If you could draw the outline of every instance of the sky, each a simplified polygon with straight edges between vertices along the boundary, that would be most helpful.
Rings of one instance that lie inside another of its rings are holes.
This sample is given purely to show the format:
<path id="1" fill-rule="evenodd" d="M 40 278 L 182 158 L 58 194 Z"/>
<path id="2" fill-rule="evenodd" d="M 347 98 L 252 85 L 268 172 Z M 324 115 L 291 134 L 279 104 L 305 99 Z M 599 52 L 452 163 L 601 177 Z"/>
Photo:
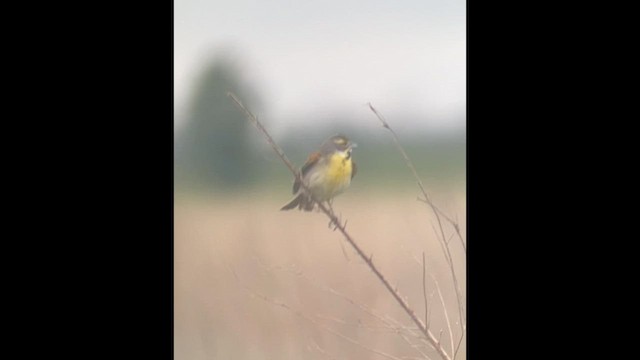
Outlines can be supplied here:
<path id="1" fill-rule="evenodd" d="M 466 2 L 462 0 L 381 1 L 377 0 L 328 0 L 320 1 L 174 0 L 174 115 L 176 128 L 182 127 L 193 85 L 205 63 L 221 52 L 230 51 L 237 55 L 246 81 L 257 89 L 263 103 L 262 116 L 268 118 L 273 131 L 280 132 L 292 127 L 313 125 L 313 119 L 340 114 L 356 119 L 372 116 L 366 105 L 369 101 L 390 120 L 410 122 L 400 125 L 442 129 L 463 128 L 466 120 Z"/>

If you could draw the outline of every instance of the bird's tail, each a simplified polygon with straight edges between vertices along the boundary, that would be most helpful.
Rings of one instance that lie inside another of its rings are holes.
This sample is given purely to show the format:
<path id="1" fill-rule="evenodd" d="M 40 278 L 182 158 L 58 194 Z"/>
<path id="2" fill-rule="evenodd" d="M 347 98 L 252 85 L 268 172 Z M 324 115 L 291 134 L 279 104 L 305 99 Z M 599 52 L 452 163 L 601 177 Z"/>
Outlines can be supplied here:
<path id="1" fill-rule="evenodd" d="M 308 211 L 312 211 L 314 206 L 314 202 L 311 198 L 307 196 L 302 192 L 293 198 L 290 202 L 283 206 L 280 210 L 289 210 L 297 207 L 302 210 Z"/>

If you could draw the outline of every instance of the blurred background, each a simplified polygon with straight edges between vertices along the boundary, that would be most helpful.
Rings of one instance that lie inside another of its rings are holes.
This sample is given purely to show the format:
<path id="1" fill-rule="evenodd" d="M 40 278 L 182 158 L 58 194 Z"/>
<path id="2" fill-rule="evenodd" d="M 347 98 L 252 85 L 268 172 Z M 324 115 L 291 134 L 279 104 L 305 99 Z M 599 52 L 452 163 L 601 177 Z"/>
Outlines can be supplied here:
<path id="1" fill-rule="evenodd" d="M 321 212 L 278 211 L 291 197 L 292 175 L 259 133 L 225 95 L 232 90 L 259 119 L 297 166 L 328 137 L 341 132 L 358 144 L 353 155 L 359 170 L 349 189 L 334 200 L 334 208 L 348 224 L 348 230 L 421 317 L 425 317 L 421 255 L 427 260 L 427 294 L 433 331 L 447 344 L 451 343 L 435 282 L 439 283 L 448 315 L 454 322 L 459 320 L 451 274 L 435 231 L 438 222 L 428 206 L 416 200 L 420 191 L 388 131 L 384 129 L 366 104 L 371 103 L 395 130 L 435 204 L 458 222 L 466 242 L 465 148 L 466 144 L 466 2 L 461 0 L 383 1 L 224 1 L 174 0 L 174 285 L 175 359 L 319 359 L 438 358 L 433 350 L 416 340 L 402 338 L 393 328 L 412 324 L 374 275 L 341 238 Z M 455 236 L 450 241 L 455 270 L 464 296 L 466 283 L 464 249 Z M 455 359 L 467 358 L 464 340 Z M 452 329 L 456 343 L 460 336 L 459 328 Z"/>

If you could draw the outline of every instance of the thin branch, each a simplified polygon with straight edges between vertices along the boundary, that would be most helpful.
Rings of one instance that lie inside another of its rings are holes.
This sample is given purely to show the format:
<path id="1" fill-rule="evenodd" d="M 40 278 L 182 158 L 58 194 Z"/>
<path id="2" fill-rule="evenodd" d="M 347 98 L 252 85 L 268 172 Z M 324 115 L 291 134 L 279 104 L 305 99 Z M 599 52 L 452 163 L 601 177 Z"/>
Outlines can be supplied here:
<path id="1" fill-rule="evenodd" d="M 449 318 L 447 309 L 444 300 L 441 290 L 438 283 L 436 279 L 432 274 L 431 276 L 433 281 L 434 281 L 443 309 L 448 329 L 450 339 L 451 349 L 452 353 L 454 350 L 454 338 L 450 320 Z"/>
<path id="2" fill-rule="evenodd" d="M 466 255 L 466 245 L 460 231 L 458 223 L 441 210 L 433 203 L 428 195 L 422 182 L 412 162 L 401 145 L 395 132 L 388 124 L 382 115 L 373 107 L 371 103 L 368 103 L 368 106 L 377 117 L 382 124 L 383 127 L 390 131 L 397 148 L 404 158 L 406 164 L 412 172 L 423 195 L 424 195 L 425 199 L 418 199 L 425 202 L 433 209 L 436 214 L 439 214 L 447 220 L 454 228 L 462 244 L 464 250 Z"/>
<path id="3" fill-rule="evenodd" d="M 322 285 L 315 279 L 311 278 L 302 271 L 298 270 L 294 270 L 281 266 L 268 266 L 261 261 L 256 255 L 255 257 L 258 264 L 268 270 L 278 270 L 286 272 L 295 276 L 303 278 L 309 284 L 338 297 L 349 303 L 382 323 L 382 327 L 388 331 L 396 333 L 402 340 L 408 344 L 410 348 L 415 350 L 426 359 L 430 359 L 429 355 L 424 352 L 420 347 L 409 340 L 409 337 L 425 339 L 421 332 L 416 334 L 415 329 L 406 326 L 393 319 L 387 319 L 373 311 L 364 304 L 354 300 L 348 296 L 326 285 Z M 377 328 L 372 326 L 366 326 L 359 324 L 351 324 L 339 319 L 317 315 L 320 318 L 328 319 L 341 324 L 356 326 L 370 330 L 374 330 Z M 427 342 L 432 349 L 433 345 Z"/>
<path id="4" fill-rule="evenodd" d="M 429 308 L 429 313 L 427 315 L 428 320 L 430 320 L 430 318 L 432 307 Z M 434 294 L 434 292 L 432 291 L 429 297 L 432 299 Z M 430 323 L 430 321 L 427 322 Z"/>
<path id="5" fill-rule="evenodd" d="M 326 357 L 332 360 L 338 360 L 337 358 L 329 354 L 323 349 L 319 346 L 315 340 L 311 339 L 311 340 L 315 346 L 315 349 L 320 353 Z"/>
<path id="6" fill-rule="evenodd" d="M 455 360 L 456 357 L 461 344 L 465 334 L 464 332 L 462 333 L 455 350 L 453 359 Z"/>
<path id="7" fill-rule="evenodd" d="M 376 313 L 366 305 L 357 301 L 327 285 L 321 284 L 321 282 L 316 279 L 310 277 L 301 270 L 294 270 L 281 266 L 268 266 L 258 258 L 255 254 L 254 257 L 258 264 L 267 271 L 275 270 L 285 272 L 306 280 L 306 283 L 316 288 L 329 293 L 340 298 L 345 301 L 358 308 L 365 313 L 379 321 L 388 328 L 394 331 L 398 328 L 401 328 L 410 332 L 411 329 L 405 327 L 404 325 L 394 326 L 390 322 L 380 315 Z"/>
<path id="8" fill-rule="evenodd" d="M 301 180 L 299 173 L 296 169 L 294 165 L 290 162 L 280 147 L 276 143 L 264 127 L 258 120 L 249 110 L 245 108 L 241 101 L 238 99 L 236 95 L 231 92 L 227 92 L 227 96 L 231 98 L 239 109 L 264 135 L 267 141 L 276 152 L 290 170 L 298 180 Z M 308 190 L 308 188 L 302 183 L 304 189 Z"/>
<path id="9" fill-rule="evenodd" d="M 450 251 L 449 246 L 443 241 L 441 241 L 440 244 L 444 254 L 447 262 L 450 268 L 454 285 L 454 289 L 455 289 L 458 301 L 458 309 L 461 326 L 463 333 L 466 328 L 466 323 L 464 315 L 464 311 L 462 305 L 460 301 L 461 300 L 459 284 L 457 278 L 454 268 L 453 260 Z M 438 237 L 438 232 L 432 224 L 433 229 Z M 440 231 L 442 232 L 442 227 L 440 227 Z"/>
<path id="10" fill-rule="evenodd" d="M 410 347 L 419 353 L 423 356 L 423 358 L 431 360 L 431 358 L 421 349 L 419 348 L 422 346 L 414 344 L 402 333 L 398 333 L 403 339 L 406 343 L 410 345 Z"/>
<path id="11" fill-rule="evenodd" d="M 452 233 L 448 240 L 446 242 L 447 246 L 448 245 L 455 234 Z"/>
<path id="12" fill-rule="evenodd" d="M 258 298 L 273 305 L 280 307 L 305 320 L 313 324 L 317 327 L 343 339 L 344 340 L 376 354 L 393 360 L 402 360 L 399 358 L 394 356 L 373 348 L 367 346 L 354 339 L 351 338 L 323 324 L 308 316 L 284 302 L 273 299 L 263 294 L 254 291 L 243 284 L 233 269 L 229 267 L 229 269 L 240 285 L 240 286 L 254 298 Z"/>
<path id="13" fill-rule="evenodd" d="M 428 329 L 429 324 L 428 323 L 428 307 L 426 283 L 426 265 L 425 254 L 423 251 L 422 256 L 422 263 L 423 273 L 422 271 L 423 279 L 423 296 L 425 311 L 425 325 Z"/>
<path id="14" fill-rule="evenodd" d="M 321 314 L 315 314 L 316 318 L 329 321 L 340 325 L 345 326 L 353 327 L 374 332 L 388 333 L 392 332 L 394 333 L 399 331 L 394 327 L 386 324 L 377 326 L 367 324 L 361 321 L 355 322 L 348 322 L 342 319 L 337 318 L 333 316 L 329 316 Z"/>
<path id="15" fill-rule="evenodd" d="M 402 155 L 406 164 L 412 172 L 425 199 L 424 200 L 432 209 L 436 217 L 440 231 L 441 237 L 438 237 L 445 252 L 445 256 L 449 264 L 455 286 L 456 297 L 457 299 L 461 323 L 464 329 L 465 328 L 466 320 L 464 314 L 464 307 L 460 290 L 448 245 L 440 217 L 441 216 L 447 220 L 454 228 L 459 237 L 466 255 L 466 246 L 460 232 L 458 223 L 453 220 L 438 208 L 431 200 L 412 162 L 404 149 L 401 145 L 395 132 L 388 124 L 382 115 L 369 103 L 369 107 L 381 123 L 383 127 L 390 131 L 397 148 Z"/>
<path id="16" fill-rule="evenodd" d="M 399 336 L 413 349 L 422 355 L 426 359 L 430 359 L 430 357 L 416 345 L 410 341 L 407 335 L 414 337 L 418 337 L 413 333 L 412 329 L 401 324 L 394 320 L 386 319 L 374 312 L 366 306 L 333 289 L 333 288 L 326 286 L 325 290 L 337 296 L 342 298 L 353 305 L 359 307 L 364 312 L 375 318 L 384 324 L 384 327 L 394 332 Z M 435 349 L 433 344 L 429 343 L 430 346 Z"/>
<path id="17" fill-rule="evenodd" d="M 315 201 L 320 209 L 332 222 L 371 270 L 405 312 L 423 333 L 426 338 L 432 343 L 442 358 L 447 360 L 451 360 L 450 356 L 438 342 L 433 334 L 427 329 L 425 325 L 416 315 L 406 302 L 394 288 L 390 284 L 384 276 L 346 230 L 334 213 L 330 211 L 320 202 Z M 240 100 L 233 93 L 229 92 L 226 94 L 233 100 L 236 105 L 245 115 L 263 134 L 267 141 L 300 183 L 302 188 L 310 195 L 310 190 L 302 180 L 299 173 L 288 159 L 282 150 L 272 138 L 267 131 L 254 115 L 248 110 L 244 106 Z"/>

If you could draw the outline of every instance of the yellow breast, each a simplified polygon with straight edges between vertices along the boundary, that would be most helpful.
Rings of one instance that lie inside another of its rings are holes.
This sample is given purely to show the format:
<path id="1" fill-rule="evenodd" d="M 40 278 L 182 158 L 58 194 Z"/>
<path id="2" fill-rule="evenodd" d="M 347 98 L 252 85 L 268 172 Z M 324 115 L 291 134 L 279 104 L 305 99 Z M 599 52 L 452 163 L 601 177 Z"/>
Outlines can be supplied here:
<path id="1" fill-rule="evenodd" d="M 343 191 L 350 183 L 353 169 L 352 164 L 352 159 L 347 157 L 346 153 L 336 152 L 330 159 L 328 172 L 326 178 L 327 183 L 326 189 L 329 196 L 333 196 Z"/>

